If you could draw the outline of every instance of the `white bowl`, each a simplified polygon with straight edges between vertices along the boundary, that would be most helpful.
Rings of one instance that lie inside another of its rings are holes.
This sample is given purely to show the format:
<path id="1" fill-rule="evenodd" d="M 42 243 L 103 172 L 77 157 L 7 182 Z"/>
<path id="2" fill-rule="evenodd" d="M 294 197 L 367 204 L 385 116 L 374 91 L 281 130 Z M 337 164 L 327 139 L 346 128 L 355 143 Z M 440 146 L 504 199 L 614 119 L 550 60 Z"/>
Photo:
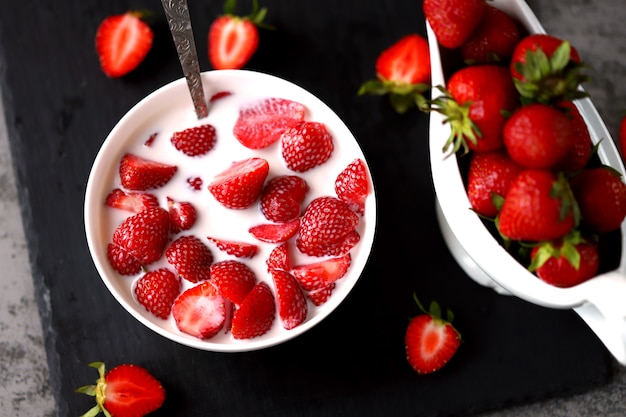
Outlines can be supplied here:
<path id="1" fill-rule="evenodd" d="M 623 238 L 626 234 L 626 223 L 622 224 L 621 264 L 617 270 L 598 276 L 586 282 L 571 288 L 557 288 L 540 280 L 512 257 L 500 244 L 471 209 L 457 161 L 456 156 L 445 157 L 441 149 L 450 133 L 449 124 L 443 124 L 444 117 L 437 112 L 431 112 L 429 125 L 431 170 L 436 195 L 438 219 L 443 236 L 453 256 L 468 275 L 482 285 L 490 287 L 499 293 L 513 295 L 525 300 L 545 307 L 565 309 L 572 308 L 582 317 L 620 363 L 626 365 L 626 288 L 625 261 L 626 245 Z M 600 142 L 598 154 L 602 162 L 613 167 L 625 176 L 626 172 L 618 151 L 605 125 L 589 98 L 576 101 L 578 108 L 587 123 L 593 142 Z M 546 33 L 533 12 L 523 0 L 493 0 L 490 4 L 506 12 L 520 22 L 528 33 Z M 446 85 L 442 65 L 442 53 L 431 27 L 427 24 L 427 32 L 431 56 L 432 86 Z"/>
<path id="2" fill-rule="evenodd" d="M 133 298 L 133 284 L 140 276 L 122 276 L 113 269 L 107 259 L 106 248 L 117 225 L 130 214 L 105 206 L 104 201 L 109 192 L 120 184 L 118 169 L 121 156 L 128 150 L 164 162 L 175 163 L 180 169 L 164 190 L 159 191 L 160 206 L 165 208 L 164 193 L 180 201 L 191 201 L 199 211 L 198 222 L 188 234 L 194 234 L 211 247 L 215 262 L 233 257 L 219 251 L 206 240 L 207 236 L 235 239 L 257 243 L 260 251 L 253 259 L 241 259 L 256 272 L 258 280 L 266 281 L 273 289 L 272 279 L 266 272 L 265 261 L 274 245 L 255 241 L 247 229 L 254 224 L 267 223 L 256 205 L 247 210 L 229 210 L 222 207 L 210 195 L 206 187 L 213 177 L 234 161 L 257 155 L 267 159 L 271 167 L 268 179 L 275 175 L 290 174 L 281 159 L 278 143 L 263 150 L 250 150 L 241 145 L 231 133 L 240 105 L 255 98 L 280 97 L 300 102 L 308 108 L 305 119 L 324 123 L 334 138 L 335 149 L 330 160 L 324 164 L 302 174 L 310 188 L 303 207 L 316 196 L 334 194 L 334 180 L 339 172 L 357 157 L 366 161 L 361 148 L 347 127 L 331 109 L 315 96 L 294 84 L 271 75 L 241 70 L 222 70 L 202 73 L 202 81 L 207 97 L 224 90 L 234 94 L 209 104 L 209 117 L 197 120 L 185 79 L 181 78 L 157 90 L 138 103 L 117 123 L 104 142 L 94 162 L 86 189 L 84 213 L 87 242 L 97 271 L 111 293 L 128 312 L 141 323 L 161 335 L 181 344 L 208 351 L 233 352 L 257 350 L 284 342 L 306 332 L 327 317 L 347 296 L 361 275 L 370 254 L 376 225 L 376 198 L 370 174 L 371 190 L 366 202 L 365 214 L 357 227 L 362 239 L 351 251 L 352 263 L 346 275 L 336 282 L 336 288 L 328 301 L 319 307 L 308 304 L 309 311 L 306 321 L 292 330 L 284 330 L 277 315 L 271 330 L 262 336 L 246 340 L 235 340 L 230 333 L 223 332 L 211 339 L 201 340 L 178 331 L 172 317 L 163 321 L 149 313 Z M 204 123 L 211 123 L 217 128 L 218 136 L 215 148 L 205 156 L 191 158 L 175 150 L 168 141 L 173 132 Z M 194 193 L 186 185 L 186 177 L 201 174 L 204 181 L 203 191 Z M 321 260 L 293 252 L 293 265 Z M 144 141 L 155 131 L 159 135 L 151 147 L 143 146 Z M 163 260 L 149 266 L 153 269 L 167 263 Z M 185 289 L 192 284 L 182 280 Z M 153 152 L 160 152 L 160 156 L 155 158 Z"/>

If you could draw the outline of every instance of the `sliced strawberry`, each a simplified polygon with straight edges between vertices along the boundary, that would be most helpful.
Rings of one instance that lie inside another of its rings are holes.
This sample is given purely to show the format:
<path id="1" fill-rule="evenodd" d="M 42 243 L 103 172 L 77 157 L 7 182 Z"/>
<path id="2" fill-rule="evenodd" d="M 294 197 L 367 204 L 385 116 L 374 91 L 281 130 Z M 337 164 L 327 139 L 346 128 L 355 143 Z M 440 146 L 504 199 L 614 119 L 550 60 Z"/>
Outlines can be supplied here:
<path id="1" fill-rule="evenodd" d="M 326 286 L 306 293 L 306 297 L 316 306 L 320 306 L 326 302 L 327 302 L 330 297 L 335 289 L 336 285 L 334 282 Z"/>
<path id="2" fill-rule="evenodd" d="M 178 150 L 189 156 L 195 156 L 204 155 L 214 148 L 216 141 L 216 129 L 211 124 L 205 124 L 198 126 L 189 128 L 174 133 L 171 138 L 171 142 L 177 150 Z"/>
<path id="3" fill-rule="evenodd" d="M 109 193 L 106 198 L 105 203 L 108 206 L 134 213 L 138 213 L 148 208 L 154 208 L 159 206 L 158 199 L 153 194 L 137 192 L 126 192 L 118 188 L 116 188 Z"/>
<path id="4" fill-rule="evenodd" d="M 347 203 L 349 207 L 359 214 L 364 216 L 365 208 L 365 202 L 369 192 L 369 180 L 365 163 L 362 159 L 358 158 L 347 165 L 345 169 L 339 173 L 335 181 L 335 191 L 339 199 Z"/>
<path id="5" fill-rule="evenodd" d="M 201 178 L 201 177 L 196 176 L 194 177 L 190 177 L 186 180 L 188 184 L 193 190 L 198 191 L 202 189 L 203 182 Z"/>
<path id="6" fill-rule="evenodd" d="M 309 189 L 308 185 L 304 179 L 295 175 L 282 175 L 271 179 L 266 184 L 261 194 L 260 206 L 262 214 L 270 221 L 279 223 L 292 220 L 299 216 L 301 212 L 301 204 L 305 197 Z"/>
<path id="7" fill-rule="evenodd" d="M 244 263 L 234 260 L 225 260 L 212 264 L 210 270 L 211 276 L 211 280 L 223 296 L 238 305 L 242 303 L 247 295 L 253 288 L 257 281 L 256 275 L 253 270 Z"/>
<path id="8" fill-rule="evenodd" d="M 291 263 L 289 251 L 289 246 L 287 242 L 284 242 L 273 249 L 270 253 L 266 261 L 267 269 L 269 273 L 274 269 L 278 269 L 287 271 L 291 270 Z"/>
<path id="9" fill-rule="evenodd" d="M 166 250 L 166 257 L 168 262 L 173 266 L 180 277 L 190 282 L 195 283 L 210 279 L 210 266 L 213 262 L 213 256 L 209 248 L 198 237 L 191 235 L 186 236 L 182 236 L 175 240 Z"/>
<path id="10" fill-rule="evenodd" d="M 278 313 L 284 328 L 288 330 L 292 329 L 304 322 L 307 316 L 307 304 L 305 296 L 297 281 L 293 275 L 286 271 L 282 270 L 274 269 L 271 274 L 276 290 L 276 297 Z"/>
<path id="11" fill-rule="evenodd" d="M 227 303 L 225 299 L 219 292 L 217 288 L 209 281 L 205 281 L 184 291 L 175 301 L 172 307 L 172 314 L 178 329 L 182 332 L 201 339 L 208 339 L 216 335 L 224 326 L 226 317 Z"/>
<path id="12" fill-rule="evenodd" d="M 140 272 L 142 267 L 141 262 L 128 251 L 113 243 L 109 243 L 107 247 L 107 257 L 112 267 L 122 275 L 134 275 Z"/>
<path id="13" fill-rule="evenodd" d="M 323 196 L 315 199 L 308 205 L 302 217 L 299 236 L 303 246 L 313 247 L 326 246 L 342 240 L 346 235 L 354 230 L 359 222 L 359 216 L 344 202 L 335 197 L 327 196 Z"/>
<path id="14" fill-rule="evenodd" d="M 146 310 L 161 319 L 167 319 L 170 314 L 172 305 L 180 293 L 181 287 L 181 280 L 172 271 L 166 268 L 162 268 L 148 272 L 139 279 L 136 284 L 134 289 L 134 293 L 139 303 L 146 308 Z"/>
<path id="15" fill-rule="evenodd" d="M 227 97 L 233 94 L 232 92 L 228 91 L 220 91 L 214 94 L 209 98 L 209 102 L 211 102 L 211 103 L 223 98 Z"/>
<path id="16" fill-rule="evenodd" d="M 326 259 L 322 261 L 308 264 L 304 264 L 296 266 L 292 269 L 292 273 L 304 290 L 311 291 L 326 287 L 344 276 L 351 265 L 351 257 L 349 253 L 340 257 Z"/>
<path id="17" fill-rule="evenodd" d="M 431 303 L 429 311 L 425 311 L 419 302 L 418 304 L 424 313 L 412 318 L 406 330 L 405 341 L 407 359 L 411 367 L 420 374 L 427 374 L 437 371 L 447 363 L 457 351 L 461 341 L 460 333 L 451 325 L 452 313 L 448 310 L 446 319 L 442 318 L 439 305 L 435 302 Z"/>
<path id="18" fill-rule="evenodd" d="M 300 218 L 295 219 L 284 223 L 272 223 L 255 225 L 249 229 L 249 232 L 257 239 L 263 242 L 270 243 L 279 243 L 284 242 L 291 238 L 298 232 L 300 225 Z"/>
<path id="19" fill-rule="evenodd" d="M 360 240 L 360 234 L 355 230 L 353 230 L 337 241 L 323 245 L 314 245 L 306 243 L 299 234 L 296 238 L 296 246 L 299 251 L 310 256 L 322 257 L 327 256 L 341 256 L 347 254 Z"/>
<path id="20" fill-rule="evenodd" d="M 93 362 L 88 365 L 99 370 L 99 378 L 95 385 L 89 385 L 78 388 L 77 392 L 96 397 L 97 405 L 85 414 L 85 416 L 95 416 L 102 411 L 106 415 L 122 417 L 142 417 L 160 408 L 165 400 L 165 391 L 161 383 L 144 368 L 133 364 L 126 364 L 120 365 L 106 372 L 104 362 Z"/>
<path id="21" fill-rule="evenodd" d="M 173 200 L 171 197 L 167 197 L 168 210 L 170 217 L 171 232 L 175 234 L 181 231 L 188 230 L 195 224 L 197 217 L 197 212 L 193 204 L 189 202 L 181 202 Z"/>
<path id="22" fill-rule="evenodd" d="M 142 20 L 142 14 L 138 12 L 128 12 L 124 14 L 109 16 L 100 23 L 95 36 L 96 51 L 99 57 L 101 68 L 106 75 L 113 78 L 123 76 L 135 69 L 144 59 L 151 49 L 154 36 L 153 32 L 149 25 Z"/>
<path id="23" fill-rule="evenodd" d="M 266 178 L 269 172 L 269 164 L 264 158 L 254 157 L 239 161 L 234 162 L 225 170 L 216 176 L 212 182 L 207 186 L 214 198 L 224 206 L 231 209 L 243 209 L 248 207 L 254 203 L 259 197 L 261 192 Z"/>
<path id="24" fill-rule="evenodd" d="M 281 98 L 268 98 L 263 100 L 250 103 L 247 107 L 241 109 L 233 129 L 233 134 L 241 144 L 250 149 L 259 149 L 267 147 L 278 140 L 284 131 L 301 123 L 304 119 L 306 108 L 301 103 Z"/>
<path id="25" fill-rule="evenodd" d="M 298 172 L 304 172 L 309 170 L 326 162 L 332 154 L 334 149 L 333 138 L 324 123 L 306 121 L 285 131 L 280 137 L 281 145 L 281 155 L 287 166 L 290 170 Z"/>
<path id="26" fill-rule="evenodd" d="M 235 339 L 248 339 L 260 336 L 268 332 L 272 325 L 276 315 L 276 305 L 273 293 L 267 283 L 260 281 L 253 288 L 240 306 L 235 312 L 232 321 L 231 333 Z"/>
<path id="27" fill-rule="evenodd" d="M 257 27 L 249 20 L 227 15 L 218 17 L 212 24 L 208 36 L 208 51 L 210 62 L 214 69 L 240 69 L 247 63 L 257 49 L 259 41 L 259 36 Z"/>
<path id="28" fill-rule="evenodd" d="M 129 190 L 142 191 L 161 187 L 168 183 L 177 171 L 176 166 L 146 159 L 133 154 L 127 153 L 122 158 L 120 163 L 119 172 L 122 186 Z"/>
<path id="29" fill-rule="evenodd" d="M 206 238 L 217 246 L 219 250 L 223 251 L 230 255 L 240 258 L 253 258 L 258 252 L 258 245 L 239 241 L 219 239 L 211 237 Z"/>
<path id="30" fill-rule="evenodd" d="M 113 236 L 113 243 L 125 251 L 142 265 L 147 265 L 160 259 L 168 240 L 169 232 L 169 215 L 167 211 L 159 207 L 145 210 L 128 218 L 115 229 Z"/>
<path id="31" fill-rule="evenodd" d="M 151 147 L 158 135 L 158 133 L 156 132 L 149 135 L 148 139 L 145 140 L 144 145 L 144 146 L 149 147 Z"/>

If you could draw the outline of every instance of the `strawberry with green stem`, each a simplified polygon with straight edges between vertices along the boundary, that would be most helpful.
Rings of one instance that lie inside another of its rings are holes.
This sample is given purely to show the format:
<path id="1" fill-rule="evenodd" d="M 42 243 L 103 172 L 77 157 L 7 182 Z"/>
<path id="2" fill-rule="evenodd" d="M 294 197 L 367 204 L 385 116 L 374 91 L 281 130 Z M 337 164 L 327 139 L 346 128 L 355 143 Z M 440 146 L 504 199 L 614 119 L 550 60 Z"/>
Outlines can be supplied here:
<path id="1" fill-rule="evenodd" d="M 426 112 L 428 107 L 424 93 L 430 90 L 430 55 L 426 39 L 417 34 L 410 34 L 403 37 L 380 54 L 376 61 L 376 79 L 364 82 L 358 91 L 358 95 L 389 95 L 390 102 L 395 111 L 402 114 L 414 107 Z"/>

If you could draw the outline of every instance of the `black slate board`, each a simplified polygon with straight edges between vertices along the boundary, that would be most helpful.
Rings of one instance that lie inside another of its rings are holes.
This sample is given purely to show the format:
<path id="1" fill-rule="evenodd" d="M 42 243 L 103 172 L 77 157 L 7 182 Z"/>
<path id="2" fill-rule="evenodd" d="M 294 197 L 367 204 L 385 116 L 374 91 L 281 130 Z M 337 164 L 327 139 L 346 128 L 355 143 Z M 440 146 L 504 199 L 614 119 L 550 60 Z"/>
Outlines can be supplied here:
<path id="1" fill-rule="evenodd" d="M 77 416 L 91 407 L 91 399 L 73 390 L 96 379 L 96 372 L 86 364 L 100 359 L 110 366 L 126 362 L 142 364 L 163 382 L 168 394 L 164 406 L 153 416 L 440 416 L 464 415 L 586 390 L 604 383 L 612 377 L 612 360 L 595 336 L 573 311 L 549 310 L 482 288 L 465 276 L 448 253 L 437 227 L 427 151 L 427 115 L 416 112 L 401 116 L 394 113 L 384 97 L 356 97 L 361 82 L 373 78 L 376 54 L 410 31 L 426 34 L 419 1 L 260 1 L 270 10 L 266 20 L 277 29 L 262 31 L 260 48 L 247 67 L 288 78 L 319 96 L 344 119 L 362 146 L 370 162 L 379 199 L 379 226 L 372 257 L 364 274 L 344 304 L 317 328 L 286 344 L 258 352 L 234 354 L 210 353 L 176 345 L 140 325 L 110 296 L 91 263 L 84 234 L 82 209 L 85 187 L 91 164 L 102 142 L 119 118 L 142 96 L 182 75 L 159 1 L 75 0 L 55 1 L 25 0 L 15 3 L 4 0 L 0 20 L 0 78 L 12 152 L 16 166 L 35 284 L 43 322 L 52 382 L 60 416 Z M 455 323 L 465 339 L 459 353 L 443 370 L 429 376 L 417 376 L 404 360 L 403 334 L 409 317 L 417 313 L 411 293 L 417 292 L 423 301 L 435 299 L 456 312 Z M 107 79 L 100 70 L 93 45 L 96 27 L 105 16 L 130 9 L 154 10 L 155 46 L 142 66 L 124 79 Z M 189 1 L 202 70 L 210 69 L 206 55 L 206 35 L 211 20 L 223 11 L 221 2 Z M 240 1 L 241 13 L 249 11 L 249 2 Z"/>

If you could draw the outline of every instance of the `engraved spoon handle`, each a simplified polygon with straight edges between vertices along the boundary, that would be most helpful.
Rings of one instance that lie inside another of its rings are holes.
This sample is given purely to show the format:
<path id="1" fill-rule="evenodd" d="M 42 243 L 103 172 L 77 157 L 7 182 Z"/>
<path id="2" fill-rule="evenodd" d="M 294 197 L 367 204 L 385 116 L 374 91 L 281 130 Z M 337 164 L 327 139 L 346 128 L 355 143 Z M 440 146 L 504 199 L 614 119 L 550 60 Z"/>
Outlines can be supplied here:
<path id="1" fill-rule="evenodd" d="M 182 68 L 191 96 L 198 119 L 202 119 L 208 115 L 208 109 L 202 84 L 199 65 L 187 2 L 187 0 L 162 0 L 163 7 L 174 42 Z"/>

